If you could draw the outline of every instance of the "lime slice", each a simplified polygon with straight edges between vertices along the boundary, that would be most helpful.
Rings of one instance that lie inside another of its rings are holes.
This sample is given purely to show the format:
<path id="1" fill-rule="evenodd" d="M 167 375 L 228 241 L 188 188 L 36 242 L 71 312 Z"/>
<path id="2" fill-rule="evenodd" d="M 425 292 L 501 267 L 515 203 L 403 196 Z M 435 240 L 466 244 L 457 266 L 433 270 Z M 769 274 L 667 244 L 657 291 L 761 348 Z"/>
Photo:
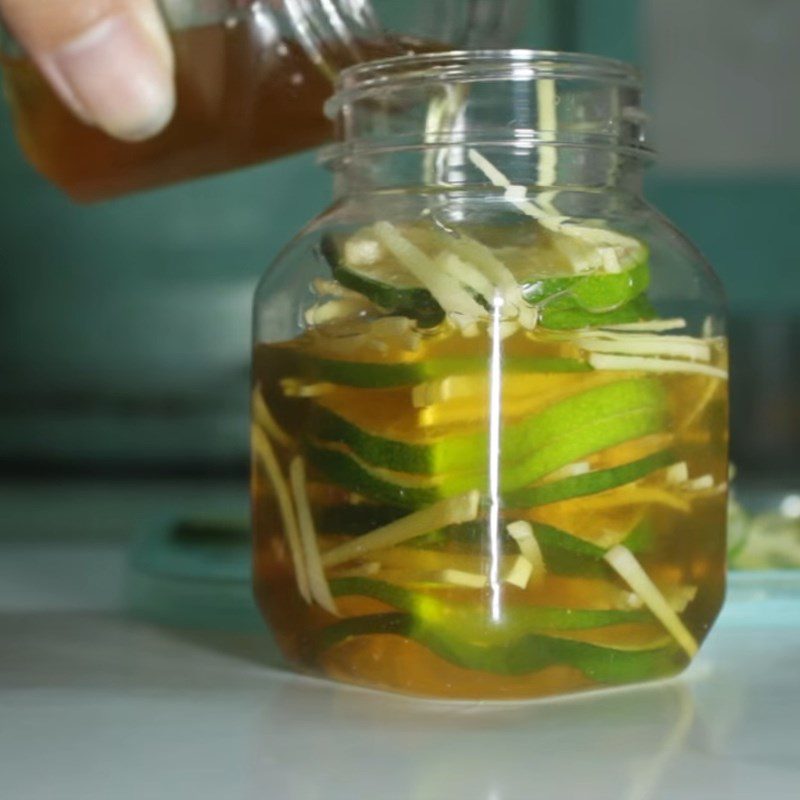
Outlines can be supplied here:
<path id="1" fill-rule="evenodd" d="M 461 356 L 429 358 L 402 362 L 380 361 L 354 361 L 320 357 L 302 350 L 287 347 L 284 352 L 290 356 L 299 373 L 299 377 L 315 381 L 360 388 L 386 388 L 416 385 L 433 379 L 455 375 L 488 373 L 489 363 L 487 356 Z M 503 373 L 560 373 L 593 371 L 589 365 L 579 359 L 536 357 L 510 356 L 503 360 Z"/>
<path id="2" fill-rule="evenodd" d="M 392 450 L 390 457 L 394 459 L 412 459 L 417 463 L 446 463 L 456 452 L 462 456 L 462 471 L 430 474 L 397 471 L 370 463 L 355 454 L 338 440 L 325 443 L 309 440 L 305 446 L 309 461 L 333 483 L 375 501 L 406 507 L 419 507 L 443 498 L 486 487 L 489 464 L 485 448 L 474 450 L 475 442 L 462 440 L 451 448 L 428 451 L 398 447 Z M 661 401 L 598 417 L 582 427 L 573 428 L 559 436 L 545 430 L 524 430 L 530 441 L 541 441 L 541 445 L 530 447 L 519 461 L 503 464 L 500 473 L 501 488 L 505 493 L 518 490 L 575 461 L 628 440 L 639 438 L 662 430 L 665 423 L 663 397 Z M 382 459 L 390 452 L 381 447 Z"/>
<path id="3" fill-rule="evenodd" d="M 540 314 L 540 325 L 544 328 L 555 330 L 574 330 L 578 329 L 623 324 L 653 319 L 656 315 L 654 310 L 646 296 L 640 295 L 625 305 L 612 311 L 597 313 L 585 310 L 579 306 L 570 297 L 558 297 L 544 305 Z"/>
<path id="4" fill-rule="evenodd" d="M 675 462 L 675 455 L 669 451 L 665 450 L 632 462 L 611 468 L 591 472 L 519 490 L 508 494 L 505 499 L 508 506 L 521 508 L 539 506 L 597 493 L 621 486 L 643 478 L 655 470 L 663 468 Z"/>
<path id="5" fill-rule="evenodd" d="M 554 299 L 560 301 L 559 311 L 587 312 L 591 314 L 613 313 L 625 307 L 644 293 L 649 283 L 648 250 L 644 244 L 625 237 L 618 238 L 632 244 L 613 246 L 577 241 L 561 233 L 542 231 L 525 244 L 496 246 L 498 242 L 519 240 L 519 232 L 512 229 L 494 231 L 484 228 L 475 230 L 476 237 L 471 248 L 457 236 L 450 237 L 421 223 L 402 228 L 401 238 L 426 259 L 431 269 L 445 269 L 444 254 L 456 263 L 450 275 L 441 274 L 441 280 L 453 282 L 452 292 L 442 288 L 437 300 L 424 282 L 426 271 L 410 270 L 382 240 L 378 230 L 383 222 L 347 237 L 328 235 L 321 240 L 321 252 L 331 267 L 334 277 L 343 285 L 364 295 L 377 305 L 415 319 L 422 325 L 435 325 L 444 318 L 442 306 L 454 292 L 466 292 L 485 308 L 494 290 L 508 295 L 509 281 L 523 305 L 541 306 L 544 317 L 550 316 L 552 324 L 545 327 L 564 328 L 642 319 L 629 313 L 596 323 L 589 317 L 553 314 L 549 306 Z M 470 262 L 476 248 L 484 250 L 491 264 L 482 263 L 477 271 Z"/>
<path id="6" fill-rule="evenodd" d="M 320 657 L 330 648 L 353 637 L 371 635 L 399 635 L 415 640 L 443 659 L 464 668 L 506 675 L 522 675 L 538 671 L 557 664 L 566 664 L 575 667 L 594 680 L 602 683 L 619 684 L 676 674 L 685 662 L 683 655 L 673 643 L 631 648 L 601 646 L 567 638 L 531 633 L 490 646 L 467 638 L 445 625 L 436 625 L 420 621 L 411 614 L 400 612 L 356 617 L 323 628 L 315 643 L 316 658 Z"/>
<path id="7" fill-rule="evenodd" d="M 480 622 L 486 618 L 485 606 L 478 604 L 455 605 L 427 595 L 423 596 L 407 589 L 384 581 L 370 578 L 353 577 L 330 580 L 331 590 L 335 597 L 355 595 L 370 597 L 399 610 L 414 614 L 421 621 L 434 626 L 444 625 L 468 639 L 481 640 L 487 645 L 496 644 L 538 630 L 582 630 L 615 625 L 650 621 L 652 617 L 649 612 L 611 609 L 579 609 L 537 606 L 511 606 L 506 609 L 501 625 L 485 625 Z"/>
<path id="8" fill-rule="evenodd" d="M 381 429 L 369 427 L 362 412 L 357 419 L 348 418 L 348 399 L 336 401 L 334 394 L 329 400 L 321 396 L 313 406 L 309 419 L 309 430 L 316 440 L 344 445 L 365 462 L 390 470 L 431 475 L 472 470 L 481 471 L 487 469 L 488 433 L 482 429 L 466 434 L 451 434 L 432 437 L 425 430 L 417 437 L 398 438 L 386 436 Z M 608 420 L 610 437 L 615 438 L 612 428 L 624 428 L 632 422 L 624 415 L 644 409 L 663 410 L 665 399 L 661 383 L 651 378 L 633 378 L 600 385 L 552 404 L 538 413 L 505 425 L 501 436 L 500 457 L 510 473 L 517 473 L 520 465 L 541 457 L 540 449 L 556 440 L 565 440 L 560 444 L 565 451 L 581 430 L 598 429 L 601 422 Z"/>
<path id="9" fill-rule="evenodd" d="M 558 528 L 536 521 L 532 523 L 535 538 L 544 560 L 547 572 L 557 574 L 575 574 L 584 577 L 608 577 L 609 569 L 603 559 L 607 549 Z M 489 541 L 488 522 L 484 519 L 447 527 L 405 544 L 408 548 L 429 549 L 446 548 L 446 552 L 451 553 L 454 544 L 472 551 L 485 552 Z M 649 523 L 641 522 L 621 542 L 632 552 L 639 552 L 652 544 L 653 532 Z M 511 536 L 504 532 L 502 544 L 504 554 L 519 552 L 519 545 Z"/>
<path id="10" fill-rule="evenodd" d="M 370 235 L 367 229 L 348 238 L 327 234 L 321 238 L 320 251 L 331 268 L 333 276 L 344 286 L 365 296 L 381 308 L 390 309 L 417 320 L 423 326 L 432 326 L 441 322 L 444 317 L 443 310 L 430 293 L 414 275 L 407 270 Z M 413 228 L 404 233 L 416 245 Z"/>

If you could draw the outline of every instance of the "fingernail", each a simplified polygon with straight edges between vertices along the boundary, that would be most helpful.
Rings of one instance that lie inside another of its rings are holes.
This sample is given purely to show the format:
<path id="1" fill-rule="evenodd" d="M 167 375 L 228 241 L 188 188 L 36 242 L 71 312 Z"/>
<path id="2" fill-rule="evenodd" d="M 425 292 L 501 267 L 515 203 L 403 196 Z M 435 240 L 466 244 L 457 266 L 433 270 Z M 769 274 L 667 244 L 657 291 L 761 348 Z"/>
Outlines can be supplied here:
<path id="1" fill-rule="evenodd" d="M 133 141 L 144 139 L 161 131 L 172 117 L 175 101 L 171 60 L 153 34 L 135 16 L 119 15 L 101 21 L 45 58 L 43 66 L 64 99 L 80 117 L 116 137 Z"/>

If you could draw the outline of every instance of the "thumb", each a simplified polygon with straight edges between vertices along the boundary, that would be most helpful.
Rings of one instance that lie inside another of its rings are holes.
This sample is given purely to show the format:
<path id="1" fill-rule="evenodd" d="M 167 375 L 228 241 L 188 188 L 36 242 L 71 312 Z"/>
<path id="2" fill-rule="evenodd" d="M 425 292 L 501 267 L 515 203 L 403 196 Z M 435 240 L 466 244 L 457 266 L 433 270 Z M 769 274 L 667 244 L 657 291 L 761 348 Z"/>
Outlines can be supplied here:
<path id="1" fill-rule="evenodd" d="M 66 105 L 87 124 L 95 125 L 115 137 L 131 140 L 140 140 L 156 134 L 167 124 L 173 113 L 175 101 L 173 78 L 174 66 L 171 48 L 163 23 L 154 0 L 0 0 L 0 10 L 9 27 Z"/>

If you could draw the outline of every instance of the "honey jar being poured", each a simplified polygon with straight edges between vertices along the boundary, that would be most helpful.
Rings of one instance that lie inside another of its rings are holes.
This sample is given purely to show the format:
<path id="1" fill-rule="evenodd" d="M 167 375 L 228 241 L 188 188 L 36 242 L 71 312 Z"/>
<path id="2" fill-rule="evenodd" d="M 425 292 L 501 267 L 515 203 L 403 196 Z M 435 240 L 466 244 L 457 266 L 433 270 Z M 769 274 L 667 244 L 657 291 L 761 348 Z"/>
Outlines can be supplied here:
<path id="1" fill-rule="evenodd" d="M 31 164 L 78 202 L 91 202 L 250 165 L 318 146 L 331 137 L 331 127 L 323 112 L 323 104 L 332 92 L 332 82 L 343 67 L 364 61 L 453 46 L 494 46 L 508 42 L 517 20 L 518 0 L 439 2 L 435 13 L 428 3 L 352 2 L 346 0 L 164 0 L 161 5 L 176 57 L 177 109 L 168 127 L 156 137 L 139 143 L 121 142 L 76 118 L 58 97 L 23 50 L 0 31 L 0 58 L 20 144 Z M 399 25 L 387 25 L 386 16 L 395 19 L 401 10 L 403 19 Z"/>

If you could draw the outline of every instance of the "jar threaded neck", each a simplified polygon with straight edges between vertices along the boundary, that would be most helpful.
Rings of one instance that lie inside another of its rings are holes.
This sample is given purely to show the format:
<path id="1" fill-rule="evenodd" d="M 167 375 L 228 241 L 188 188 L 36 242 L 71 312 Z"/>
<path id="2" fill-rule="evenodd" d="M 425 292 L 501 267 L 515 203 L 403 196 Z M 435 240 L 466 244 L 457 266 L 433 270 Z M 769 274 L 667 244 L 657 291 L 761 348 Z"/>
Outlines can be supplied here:
<path id="1" fill-rule="evenodd" d="M 413 150 L 441 151 L 474 148 L 508 151 L 552 162 L 544 171 L 556 172 L 543 182 L 551 185 L 558 180 L 558 167 L 569 167 L 570 181 L 580 183 L 581 163 L 597 162 L 599 155 L 585 155 L 589 150 L 611 153 L 616 164 L 623 160 L 647 161 L 653 155 L 645 136 L 646 115 L 641 106 L 641 78 L 636 68 L 619 61 L 589 55 L 529 50 L 486 50 L 436 53 L 388 59 L 349 68 L 339 76 L 336 93 L 326 106 L 326 112 L 335 121 L 339 142 L 325 150 L 322 159 L 337 168 Z"/>

